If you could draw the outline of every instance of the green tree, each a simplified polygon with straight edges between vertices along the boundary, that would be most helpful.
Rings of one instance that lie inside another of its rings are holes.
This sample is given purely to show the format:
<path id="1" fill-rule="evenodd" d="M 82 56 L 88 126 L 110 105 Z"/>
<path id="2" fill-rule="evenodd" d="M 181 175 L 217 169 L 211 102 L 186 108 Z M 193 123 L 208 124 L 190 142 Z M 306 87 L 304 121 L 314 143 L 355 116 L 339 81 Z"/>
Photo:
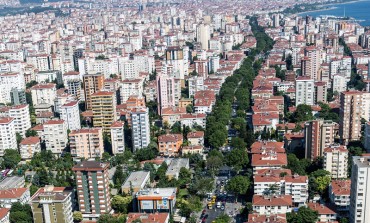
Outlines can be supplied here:
<path id="1" fill-rule="evenodd" d="M 214 187 L 214 179 L 210 177 L 208 177 L 196 176 L 191 183 L 189 188 L 189 192 L 193 193 L 191 194 L 196 194 L 201 196 L 204 197 L 207 193 L 212 191 Z"/>
<path id="2" fill-rule="evenodd" d="M 26 137 L 37 136 L 37 131 L 30 129 L 28 129 L 25 134 Z"/>
<path id="3" fill-rule="evenodd" d="M 120 223 L 125 222 L 125 217 L 123 216 L 116 217 L 111 215 L 112 214 L 102 214 L 98 219 L 97 223 Z"/>
<path id="4" fill-rule="evenodd" d="M 9 218 L 11 223 L 21 223 L 19 222 L 26 223 L 31 223 L 33 222 L 32 211 L 30 205 L 26 204 L 24 204 L 24 205 L 19 202 L 14 202 L 16 203 L 13 203 L 10 209 L 10 213 Z"/>
<path id="5" fill-rule="evenodd" d="M 114 195 L 112 199 L 112 208 L 116 211 L 114 212 L 126 214 L 128 213 L 129 205 L 131 204 L 132 200 L 132 196 L 128 196 L 124 197 L 119 195 Z"/>
<path id="6" fill-rule="evenodd" d="M 121 186 L 124 182 L 127 176 L 127 175 L 124 174 L 123 169 L 121 165 L 118 165 L 116 168 L 115 172 L 113 176 L 113 182 L 114 184 L 117 188 L 121 187 Z"/>
<path id="7" fill-rule="evenodd" d="M 136 151 L 135 158 L 140 162 L 142 161 L 154 159 L 157 155 L 158 153 L 157 149 L 153 148 L 144 148 Z"/>
<path id="8" fill-rule="evenodd" d="M 298 212 L 295 212 L 287 213 L 287 219 L 288 223 L 316 223 L 318 220 L 318 212 L 311 209 L 307 207 L 300 207 L 298 210 Z"/>
<path id="9" fill-rule="evenodd" d="M 30 187 L 30 196 L 34 196 L 32 195 L 35 194 L 39 188 L 39 187 L 36 186 L 32 184 Z"/>
<path id="10" fill-rule="evenodd" d="M 3 159 L 4 159 L 3 163 L 3 167 L 9 169 L 15 168 L 20 161 L 21 161 L 21 157 L 18 151 L 14 149 L 6 149 L 4 153 L 4 155 Z"/>
<path id="11" fill-rule="evenodd" d="M 177 183 L 179 187 L 185 187 L 187 183 L 188 184 L 191 180 L 191 174 L 190 170 L 186 169 L 188 168 L 182 167 L 180 170 L 178 179 Z"/>
<path id="12" fill-rule="evenodd" d="M 243 149 L 245 150 L 247 147 L 247 145 L 242 138 L 237 137 L 233 137 L 231 140 L 230 146 L 234 148 L 234 149 L 238 149 L 242 150 Z"/>
<path id="13" fill-rule="evenodd" d="M 227 191 L 236 195 L 236 199 L 239 195 L 243 195 L 246 194 L 250 185 L 250 181 L 248 177 L 237 175 L 229 180 L 225 188 Z"/>
<path id="14" fill-rule="evenodd" d="M 83 219 L 82 213 L 79 211 L 74 211 L 73 214 L 73 218 L 74 222 L 76 222 L 77 223 L 82 221 Z"/>
<path id="15" fill-rule="evenodd" d="M 186 112 L 189 113 L 193 113 L 193 106 L 194 105 L 190 104 L 186 106 Z"/>
<path id="16" fill-rule="evenodd" d="M 229 166 L 233 167 L 234 170 L 239 171 L 244 167 L 245 167 L 248 165 L 249 161 L 248 155 L 246 151 L 246 147 L 243 148 L 245 149 L 238 149 L 240 148 L 234 149 L 225 157 L 226 163 Z"/>
<path id="17" fill-rule="evenodd" d="M 292 122 L 301 122 L 305 121 L 312 120 L 314 119 L 312 114 L 312 110 L 311 106 L 305 104 L 301 104 L 299 105 L 298 105 L 295 111 L 292 115 Z"/>
<path id="18" fill-rule="evenodd" d="M 207 158 L 206 163 L 207 169 L 211 170 L 214 174 L 223 164 L 223 160 L 218 156 L 211 156 Z"/>
<path id="19" fill-rule="evenodd" d="M 221 214 L 215 219 L 215 223 L 228 223 L 232 220 L 231 219 L 227 214 L 223 213 Z"/>

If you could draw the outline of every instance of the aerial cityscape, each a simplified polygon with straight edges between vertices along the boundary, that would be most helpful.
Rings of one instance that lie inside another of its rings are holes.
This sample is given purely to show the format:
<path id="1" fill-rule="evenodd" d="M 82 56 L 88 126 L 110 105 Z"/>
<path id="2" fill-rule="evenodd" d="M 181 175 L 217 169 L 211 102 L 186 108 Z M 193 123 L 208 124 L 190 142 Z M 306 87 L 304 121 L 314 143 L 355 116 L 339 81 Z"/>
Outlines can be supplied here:
<path id="1" fill-rule="evenodd" d="M 69 0 L 0 0 L 0 223 L 325 223 L 370 223 L 370 0 L 355 1 L 345 0 Z"/>

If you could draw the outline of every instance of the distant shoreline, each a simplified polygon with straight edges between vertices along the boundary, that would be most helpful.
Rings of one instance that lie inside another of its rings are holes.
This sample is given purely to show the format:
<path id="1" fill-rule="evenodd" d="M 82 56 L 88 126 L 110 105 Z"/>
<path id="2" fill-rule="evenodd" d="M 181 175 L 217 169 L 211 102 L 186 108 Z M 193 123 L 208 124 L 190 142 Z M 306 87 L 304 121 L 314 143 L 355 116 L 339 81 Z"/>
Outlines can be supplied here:
<path id="1" fill-rule="evenodd" d="M 336 5 L 351 4 L 364 1 L 368 1 L 366 0 L 355 0 L 346 2 L 338 3 L 332 3 L 319 5 L 323 7 L 326 6 L 332 6 L 334 7 L 325 8 L 314 10 L 305 11 L 294 14 L 294 15 L 307 14 L 305 13 L 315 12 L 326 11 L 330 10 L 337 9 Z"/>

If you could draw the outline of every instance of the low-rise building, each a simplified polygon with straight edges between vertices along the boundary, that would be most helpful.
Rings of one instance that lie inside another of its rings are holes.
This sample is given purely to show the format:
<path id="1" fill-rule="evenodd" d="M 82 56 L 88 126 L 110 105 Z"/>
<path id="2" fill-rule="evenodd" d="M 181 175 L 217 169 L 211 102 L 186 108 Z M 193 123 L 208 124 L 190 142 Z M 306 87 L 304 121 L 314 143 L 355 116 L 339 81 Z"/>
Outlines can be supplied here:
<path id="1" fill-rule="evenodd" d="M 51 185 L 48 185 L 39 189 L 32 197 L 30 203 L 33 214 L 34 223 L 44 223 L 51 222 L 49 223 L 64 222 L 73 222 L 73 212 L 72 214 L 73 206 L 73 191 L 68 189 L 65 187 L 55 187 Z"/>
<path id="2" fill-rule="evenodd" d="M 351 180 L 333 180 L 329 186 L 329 197 L 332 204 L 335 205 L 338 214 L 344 216 L 348 215 L 350 204 L 350 196 L 351 184 Z"/>
<path id="3" fill-rule="evenodd" d="M 166 172 L 165 174 L 167 178 L 171 179 L 176 178 L 174 179 L 178 179 L 178 178 L 181 168 L 184 168 L 189 169 L 189 159 L 187 158 L 175 158 L 177 159 L 173 159 L 168 167 Z"/>
<path id="4" fill-rule="evenodd" d="M 176 202 L 176 196 L 177 188 L 149 188 L 140 191 L 136 193 L 135 199 L 137 200 L 137 211 L 140 212 L 151 213 L 160 212 L 173 213 Z"/>
<path id="5" fill-rule="evenodd" d="M 154 223 L 152 222 L 159 223 L 169 223 L 169 213 L 161 213 L 155 212 L 157 213 L 130 213 L 128 214 L 126 219 L 126 223 L 134 223 L 139 221 L 142 223 Z"/>
<path id="6" fill-rule="evenodd" d="M 25 186 L 25 180 L 23 176 L 13 176 L 9 177 L 5 177 L 0 183 L 0 190 L 4 190 L 14 188 L 20 188 Z"/>
<path id="7" fill-rule="evenodd" d="M 317 203 L 311 203 L 311 202 L 307 204 L 308 208 L 318 212 L 318 216 L 319 220 L 318 222 L 332 222 L 336 221 L 337 217 L 337 214 L 333 207 L 327 206 L 323 204 Z"/>
<path id="8" fill-rule="evenodd" d="M 188 154 L 203 154 L 204 148 L 202 145 L 192 145 L 190 146 L 183 146 L 181 150 L 181 152 L 183 155 Z"/>
<path id="9" fill-rule="evenodd" d="M 248 219 L 247 223 L 265 223 L 269 222 L 274 223 L 287 223 L 286 215 L 284 214 L 283 214 L 263 215 L 255 213 L 251 213 L 253 214 L 248 214 Z"/>
<path id="10" fill-rule="evenodd" d="M 270 152 L 266 152 L 259 154 L 253 154 L 252 156 L 252 160 L 251 164 L 253 168 L 254 172 L 261 169 L 280 169 L 288 164 L 287 159 L 287 155 L 284 153 L 278 153 L 275 151 L 268 151 Z"/>
<path id="11" fill-rule="evenodd" d="M 253 211 L 259 214 L 263 215 L 280 214 L 284 214 L 288 213 L 292 211 L 292 196 L 288 195 L 274 196 L 272 196 L 254 195 L 253 198 L 252 203 Z"/>
<path id="12" fill-rule="evenodd" d="M 144 171 L 137 171 L 135 172 L 131 172 L 130 176 L 127 178 L 121 187 L 122 191 L 123 192 L 127 194 L 131 193 L 135 193 L 145 188 L 146 184 L 147 186 L 149 182 L 150 184 L 150 172 Z"/>
<path id="13" fill-rule="evenodd" d="M 30 198 L 30 192 L 28 188 L 10 188 L 12 189 L 8 189 L 0 190 L 0 206 L 3 207 L 7 208 L 11 208 L 12 204 L 18 202 L 19 202 L 22 204 L 26 204 L 29 202 Z"/>
<path id="14" fill-rule="evenodd" d="M 8 208 L 0 208 L 0 223 L 10 223 L 10 219 L 9 217 L 10 213 L 10 209 Z"/>
<path id="15" fill-rule="evenodd" d="M 33 158 L 34 153 L 37 153 L 41 151 L 40 138 L 37 136 L 31 136 L 33 137 L 28 137 L 22 140 L 19 147 L 20 153 L 22 160 L 29 160 Z"/>
<path id="16" fill-rule="evenodd" d="M 194 114 L 184 114 L 180 116 L 181 125 L 184 126 L 184 125 L 191 128 L 196 125 L 201 127 L 204 128 L 206 127 L 206 114 L 198 114 L 192 113 Z"/>
<path id="17" fill-rule="evenodd" d="M 187 134 L 187 138 L 191 146 L 192 145 L 204 145 L 204 132 L 202 131 L 196 131 L 194 132 L 190 132 Z"/>
<path id="18" fill-rule="evenodd" d="M 170 157 L 176 156 L 179 154 L 181 147 L 181 146 L 183 143 L 183 138 L 182 134 L 165 134 L 167 135 L 162 135 L 158 137 L 158 147 L 159 153 L 165 156 L 172 156 Z"/>

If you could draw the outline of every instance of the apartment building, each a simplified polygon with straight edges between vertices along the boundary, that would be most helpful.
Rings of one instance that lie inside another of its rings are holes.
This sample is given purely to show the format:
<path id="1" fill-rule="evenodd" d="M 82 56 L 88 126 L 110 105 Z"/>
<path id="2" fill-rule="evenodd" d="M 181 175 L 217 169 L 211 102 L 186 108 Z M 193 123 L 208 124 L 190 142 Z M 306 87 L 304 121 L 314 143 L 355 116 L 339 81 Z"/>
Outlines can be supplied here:
<path id="1" fill-rule="evenodd" d="M 90 129 L 86 129 L 72 130 L 69 135 L 69 140 L 70 144 L 71 154 L 74 159 L 80 159 L 101 158 L 104 151 L 103 136 L 101 128 L 92 128 Z"/>
<path id="2" fill-rule="evenodd" d="M 15 122 L 14 118 L 8 117 L 0 117 L 0 157 L 3 157 L 6 149 L 17 149 L 17 145 L 15 127 Z"/>
<path id="3" fill-rule="evenodd" d="M 305 149 L 305 158 L 309 159 L 314 160 L 319 157 L 323 156 L 324 149 L 328 147 L 334 143 L 335 135 L 335 129 L 336 123 L 330 120 L 326 120 L 318 119 L 319 120 L 314 120 L 306 122 L 304 127 Z"/>
<path id="4" fill-rule="evenodd" d="M 18 202 L 19 202 L 22 204 L 26 204 L 29 202 L 30 198 L 30 193 L 29 188 L 21 187 L 23 188 L 13 188 L 0 190 L 0 206 L 6 208 L 11 208 L 12 204 Z"/>
<path id="5" fill-rule="evenodd" d="M 109 127 L 110 129 L 111 124 L 117 120 L 116 106 L 117 104 L 116 100 L 116 96 L 114 92 L 104 91 L 98 91 L 91 95 L 91 107 L 93 114 L 93 123 L 94 127 L 102 127 L 104 132 L 109 132 Z"/>
<path id="6" fill-rule="evenodd" d="M 9 219 L 10 213 L 10 209 L 8 208 L 0 208 L 0 223 L 10 223 L 10 217 Z"/>
<path id="7" fill-rule="evenodd" d="M 297 106 L 301 104 L 312 105 L 314 105 L 315 96 L 315 90 L 314 79 L 310 77 L 306 76 L 301 76 L 296 79 L 296 94 L 295 105 Z"/>
<path id="8" fill-rule="evenodd" d="M 54 83 L 41 83 L 32 87 L 31 90 L 33 106 L 35 106 L 45 104 L 52 106 L 54 106 L 54 102 L 56 97 L 56 84 Z"/>
<path id="9" fill-rule="evenodd" d="M 202 131 L 193 131 L 195 132 L 190 132 L 187 134 L 187 138 L 191 146 L 192 145 L 204 145 L 204 132 Z"/>
<path id="10" fill-rule="evenodd" d="M 32 137 L 28 137 L 21 140 L 19 148 L 22 160 L 31 160 L 34 154 L 37 153 L 41 152 L 40 138 L 38 136 L 34 136 Z"/>
<path id="11" fill-rule="evenodd" d="M 66 223 L 73 222 L 73 213 L 74 203 L 73 205 L 74 197 L 74 193 L 71 189 L 64 187 L 55 187 L 52 185 L 46 185 L 45 187 L 39 188 L 36 192 L 32 197 L 30 201 L 31 208 L 32 210 L 34 223 L 51 223 L 64 222 Z"/>
<path id="12" fill-rule="evenodd" d="M 330 206 L 326 206 L 325 204 L 315 203 L 311 203 L 310 201 L 307 206 L 314 211 L 315 211 L 318 213 L 318 217 L 319 221 L 317 222 L 335 222 L 337 219 L 337 214 L 335 209 Z"/>
<path id="13" fill-rule="evenodd" d="M 367 190 L 370 183 L 370 156 L 354 156 L 353 159 L 351 178 L 350 200 L 350 204 L 349 213 L 350 211 L 349 219 L 351 223 L 357 223 L 370 222 L 370 213 L 367 208 L 370 204 L 370 197 L 369 199 L 370 194 Z"/>
<path id="14" fill-rule="evenodd" d="M 25 89 L 25 82 L 22 73 L 14 72 L 7 72 L 5 73 L 1 73 L 0 76 L 0 103 L 7 104 L 7 103 L 11 103 L 11 97 L 10 93 L 14 88 L 17 89 Z"/>
<path id="15" fill-rule="evenodd" d="M 45 142 L 46 148 L 47 150 L 51 150 L 53 154 L 60 155 L 67 145 L 68 141 L 67 128 L 67 126 L 64 120 L 48 120 L 50 121 L 46 121 L 43 125 L 43 135 Z"/>
<path id="16" fill-rule="evenodd" d="M 120 121 L 116 121 L 115 123 L 114 121 L 110 127 L 110 131 L 112 147 L 112 152 L 113 154 L 117 154 L 124 153 L 125 149 L 124 127 L 124 122 Z"/>
<path id="17" fill-rule="evenodd" d="M 365 148 L 367 152 L 370 152 L 370 122 L 366 122 L 365 124 L 364 137 L 364 143 L 363 143 Z"/>
<path id="18" fill-rule="evenodd" d="M 342 216 L 348 216 L 349 209 L 350 205 L 350 198 L 351 180 L 332 180 L 331 184 L 329 186 L 329 194 L 330 202 L 335 205 L 338 214 Z"/>
<path id="19" fill-rule="evenodd" d="M 297 174 L 292 175 L 290 170 L 283 169 L 277 170 L 270 170 L 266 169 L 264 170 L 259 170 L 254 176 L 254 194 L 261 195 L 269 194 L 272 195 L 291 195 L 292 197 L 293 206 L 298 207 L 303 206 L 307 203 L 308 197 L 308 176 L 300 176 Z"/>
<path id="20" fill-rule="evenodd" d="M 102 73 L 98 73 L 96 74 L 89 74 L 83 75 L 84 93 L 85 96 L 86 110 L 91 110 L 92 108 L 91 95 L 95 93 L 96 92 L 101 91 L 104 87 L 104 76 Z"/>
<path id="21" fill-rule="evenodd" d="M 347 145 L 349 141 L 359 140 L 361 136 L 361 132 L 362 98 L 362 93 L 358 91 L 347 91 L 341 93 L 340 98 L 340 123 L 339 134 L 343 143 Z"/>
<path id="22" fill-rule="evenodd" d="M 121 92 L 120 90 L 121 103 L 125 103 L 128 99 L 129 97 L 133 95 L 142 96 L 143 94 L 143 79 L 126 79 L 121 82 Z"/>
<path id="23" fill-rule="evenodd" d="M 267 151 L 265 152 L 260 153 L 256 154 L 253 154 L 252 157 L 251 165 L 253 168 L 254 173 L 259 170 L 264 169 L 281 169 L 282 167 L 287 165 L 287 155 L 284 153 L 279 153 L 275 151 Z"/>
<path id="24" fill-rule="evenodd" d="M 331 178 L 334 179 L 343 179 L 348 177 L 348 151 L 346 147 L 347 146 L 338 145 L 334 144 L 324 149 L 324 169 L 331 173 Z"/>
<path id="25" fill-rule="evenodd" d="M 14 118 L 14 124 L 16 133 L 18 133 L 23 137 L 25 137 L 25 134 L 28 129 L 31 128 L 31 121 L 29 109 L 29 105 L 27 104 L 21 104 L 23 105 L 18 105 L 7 107 L 0 108 L 0 116 L 4 117 L 10 117 Z"/>
<path id="26" fill-rule="evenodd" d="M 159 153 L 165 156 L 169 156 L 171 157 L 178 156 L 181 149 L 181 147 L 183 143 L 183 138 L 182 134 L 165 134 L 167 135 L 162 135 L 158 137 L 158 147 Z"/>
<path id="27" fill-rule="evenodd" d="M 71 130 L 76 130 L 81 129 L 80 117 L 79 110 L 79 106 L 78 101 L 72 101 L 62 105 L 60 111 L 60 118 L 65 121 L 68 129 Z"/>
<path id="28" fill-rule="evenodd" d="M 108 173 L 109 165 L 108 163 L 103 163 L 96 161 L 91 161 L 83 161 L 75 165 L 72 169 L 76 173 L 77 192 L 79 207 L 79 209 L 82 213 L 84 220 L 97 220 L 101 214 L 108 214 L 112 212 L 111 205 L 109 179 Z"/>
<path id="29" fill-rule="evenodd" d="M 253 211 L 261 215 L 282 214 L 290 213 L 292 210 L 292 196 L 290 195 L 269 196 L 257 195 L 253 195 L 252 203 Z"/>
<path id="30" fill-rule="evenodd" d="M 134 151 L 148 146 L 150 142 L 150 132 L 149 119 L 148 108 L 136 108 L 138 109 L 133 109 L 131 113 L 132 129 L 132 139 L 133 147 Z"/>

